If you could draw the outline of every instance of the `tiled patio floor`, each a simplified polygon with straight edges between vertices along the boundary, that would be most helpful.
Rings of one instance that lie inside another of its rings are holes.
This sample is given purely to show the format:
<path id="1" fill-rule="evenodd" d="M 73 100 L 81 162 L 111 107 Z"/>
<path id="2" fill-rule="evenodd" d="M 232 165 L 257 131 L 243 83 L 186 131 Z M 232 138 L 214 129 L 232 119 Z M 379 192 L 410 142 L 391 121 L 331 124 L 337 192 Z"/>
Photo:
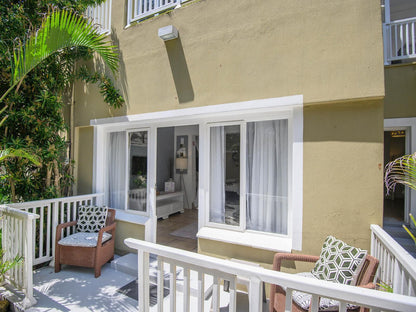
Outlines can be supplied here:
<path id="1" fill-rule="evenodd" d="M 109 263 L 102 267 L 102 274 L 98 279 L 94 278 L 93 269 L 80 268 L 69 266 L 64 266 L 60 273 L 54 273 L 54 269 L 50 267 L 46 267 L 36 270 L 34 276 L 34 295 L 37 301 L 36 305 L 26 310 L 28 312 L 39 312 L 72 311 L 87 312 L 91 311 L 108 312 L 112 312 L 137 311 L 138 301 L 116 291 L 121 287 L 135 280 L 134 276 L 113 270 Z M 238 293 L 237 300 L 237 311 L 241 312 L 248 311 L 248 296 L 244 293 Z M 221 291 L 221 312 L 228 311 L 228 293 Z M 177 292 L 177 311 L 182 311 L 182 302 L 183 298 L 182 293 Z M 192 311 L 196 310 L 197 302 L 195 296 L 191 296 L 190 306 Z M 164 311 L 169 311 L 169 295 L 164 298 Z M 210 311 L 211 305 L 211 299 L 205 301 L 205 311 Z M 157 306 L 150 307 L 150 311 L 157 311 Z M 263 311 L 267 311 L 267 305 L 265 302 Z"/>

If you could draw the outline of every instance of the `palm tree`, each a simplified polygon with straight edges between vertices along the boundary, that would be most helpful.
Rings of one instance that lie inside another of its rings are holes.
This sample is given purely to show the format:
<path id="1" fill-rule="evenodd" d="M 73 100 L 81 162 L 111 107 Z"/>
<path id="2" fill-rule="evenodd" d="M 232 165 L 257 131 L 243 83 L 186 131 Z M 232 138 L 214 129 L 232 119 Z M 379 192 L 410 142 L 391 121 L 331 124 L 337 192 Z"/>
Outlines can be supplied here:
<path id="1" fill-rule="evenodd" d="M 11 86 L 0 98 L 0 102 L 17 86 L 16 92 L 24 78 L 28 73 L 51 55 L 60 51 L 77 47 L 86 47 L 97 53 L 114 73 L 118 70 L 118 53 L 116 47 L 108 42 L 105 35 L 100 35 L 94 25 L 83 17 L 72 11 L 64 10 L 52 10 L 44 19 L 39 30 L 33 33 L 21 44 L 17 47 L 13 53 L 12 65 Z"/>
<path id="2" fill-rule="evenodd" d="M 385 171 L 385 177 L 384 181 L 387 189 L 387 194 L 394 190 L 397 184 L 401 184 L 409 187 L 414 190 L 416 190 L 416 153 L 409 155 L 405 155 L 390 162 L 386 164 Z M 403 224 L 403 227 L 408 233 L 416 244 L 416 238 L 410 230 Z M 416 221 L 412 214 L 409 215 L 416 228 Z"/>
<path id="3" fill-rule="evenodd" d="M 11 70 L 11 81 L 9 89 L 0 97 L 0 104 L 15 87 L 15 93 L 28 73 L 50 56 L 66 49 L 72 49 L 78 47 L 83 47 L 88 48 L 97 53 L 104 61 L 114 74 L 118 69 L 118 53 L 115 46 L 110 44 L 106 39 L 106 35 L 100 35 L 95 27 L 88 20 L 72 11 L 64 10 L 53 10 L 43 19 L 40 29 L 28 36 L 13 52 L 13 56 Z M 9 159 L 22 158 L 37 166 L 41 166 L 41 159 L 37 156 L 24 149 L 14 149 L 6 148 L 0 150 L 0 164 Z M 14 180 L 13 176 L 9 174 L 9 181 L 11 188 L 11 193 L 12 201 L 15 201 Z M 0 115 L 8 108 L 6 104 L 0 111 Z M 7 118 L 7 114 L 0 122 L 0 128 Z"/>

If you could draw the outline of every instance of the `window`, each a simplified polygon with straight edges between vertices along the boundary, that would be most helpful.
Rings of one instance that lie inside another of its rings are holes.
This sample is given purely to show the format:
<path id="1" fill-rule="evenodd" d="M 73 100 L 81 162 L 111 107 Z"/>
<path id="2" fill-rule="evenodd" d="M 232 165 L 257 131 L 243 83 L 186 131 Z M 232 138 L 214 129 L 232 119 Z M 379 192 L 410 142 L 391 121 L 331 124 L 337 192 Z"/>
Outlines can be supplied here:
<path id="1" fill-rule="evenodd" d="M 113 132 L 109 134 L 108 159 L 108 173 L 107 177 L 108 183 L 108 202 L 110 207 L 121 209 L 127 209 L 132 211 L 136 211 L 144 213 L 147 211 L 147 174 L 148 152 L 148 133 L 145 129 L 144 131 L 129 131 Z"/>
<path id="2" fill-rule="evenodd" d="M 209 222 L 220 227 L 288 235 L 288 157 L 289 153 L 288 144 L 288 119 L 247 122 L 230 125 L 216 125 L 210 127 L 210 191 Z"/>

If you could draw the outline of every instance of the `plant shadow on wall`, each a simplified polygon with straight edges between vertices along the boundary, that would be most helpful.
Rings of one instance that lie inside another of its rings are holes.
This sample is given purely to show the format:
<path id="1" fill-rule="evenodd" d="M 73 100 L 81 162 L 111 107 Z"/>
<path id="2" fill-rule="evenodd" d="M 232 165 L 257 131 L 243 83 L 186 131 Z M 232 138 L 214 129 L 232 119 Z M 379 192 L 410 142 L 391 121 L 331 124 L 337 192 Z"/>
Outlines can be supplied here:
<path id="1" fill-rule="evenodd" d="M 183 48 L 180 37 L 178 34 L 178 38 L 169 41 L 165 41 L 165 45 L 168 56 L 176 90 L 178 98 L 179 103 L 184 103 L 189 102 L 194 100 L 194 92 L 188 68 Z"/>

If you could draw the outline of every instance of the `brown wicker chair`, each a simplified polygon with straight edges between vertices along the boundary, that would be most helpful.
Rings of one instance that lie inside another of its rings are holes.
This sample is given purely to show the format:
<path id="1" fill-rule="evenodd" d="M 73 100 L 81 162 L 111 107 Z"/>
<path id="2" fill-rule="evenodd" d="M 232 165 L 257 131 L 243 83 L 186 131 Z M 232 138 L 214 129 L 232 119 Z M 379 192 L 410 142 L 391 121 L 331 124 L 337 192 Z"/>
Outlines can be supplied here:
<path id="1" fill-rule="evenodd" d="M 367 288 L 375 288 L 373 281 L 378 267 L 379 261 L 375 258 L 369 255 L 367 255 L 363 266 L 358 277 L 357 286 Z M 285 312 L 285 306 L 286 292 L 281 286 L 272 284 L 270 290 L 270 301 L 269 312 Z M 276 253 L 274 257 L 273 265 L 273 269 L 280 272 L 282 260 L 298 261 L 309 262 L 315 262 L 319 260 L 319 256 L 285 253 Z M 305 312 L 308 311 L 303 309 L 294 302 L 292 300 L 292 312 Z M 368 309 L 361 307 L 360 312 L 368 311 Z"/>
<path id="2" fill-rule="evenodd" d="M 115 231 L 116 226 L 115 219 L 115 210 L 109 208 L 107 213 L 106 226 L 100 229 L 98 233 L 97 245 L 94 247 L 72 246 L 63 245 L 59 244 L 63 230 L 68 227 L 77 225 L 77 221 L 73 221 L 57 225 L 56 231 L 55 258 L 55 272 L 59 272 L 61 269 L 61 264 L 65 264 L 85 267 L 94 268 L 96 278 L 101 275 L 101 267 L 106 263 L 114 259 L 114 253 Z M 103 243 L 103 235 L 105 231 L 111 234 L 111 238 Z"/>

